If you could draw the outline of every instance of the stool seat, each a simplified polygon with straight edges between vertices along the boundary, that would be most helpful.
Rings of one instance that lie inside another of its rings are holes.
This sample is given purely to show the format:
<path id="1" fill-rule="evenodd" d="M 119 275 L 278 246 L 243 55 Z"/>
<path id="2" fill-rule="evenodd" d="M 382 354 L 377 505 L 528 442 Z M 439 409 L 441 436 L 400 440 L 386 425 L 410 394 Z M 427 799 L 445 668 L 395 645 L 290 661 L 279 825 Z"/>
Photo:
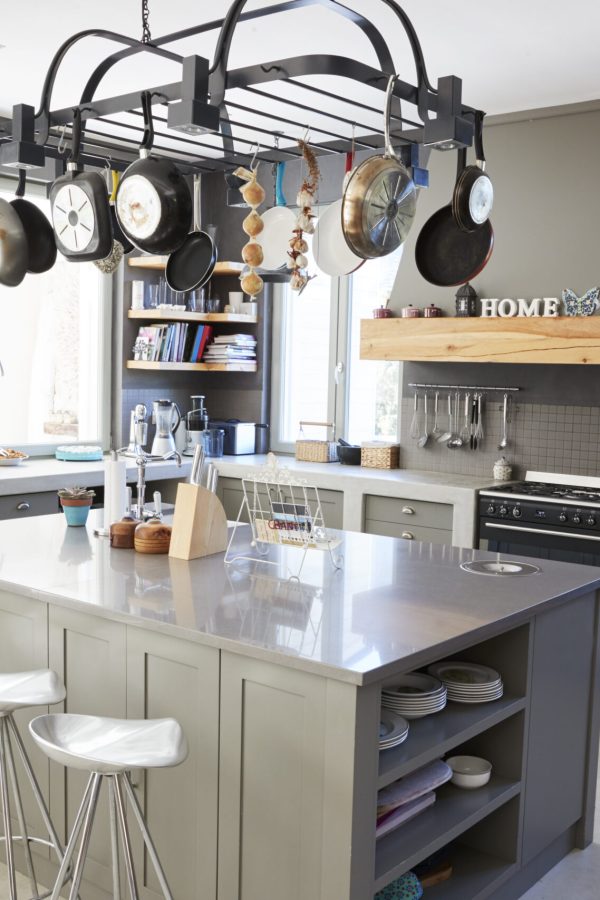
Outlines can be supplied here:
<path id="1" fill-rule="evenodd" d="M 42 715 L 33 719 L 29 726 L 33 738 L 40 747 L 51 759 L 70 767 L 103 774 L 114 774 L 128 771 L 135 768 L 151 768 L 176 766 L 185 760 L 188 751 L 186 739 L 180 725 L 173 719 L 136 720 L 111 718 L 76 714 Z"/>
<path id="2" fill-rule="evenodd" d="M 21 708 L 50 705 L 58 703 L 65 699 L 66 693 L 64 685 L 55 672 L 46 669 L 32 671 L 9 673 L 0 673 L 0 715 L 12 712 Z"/>

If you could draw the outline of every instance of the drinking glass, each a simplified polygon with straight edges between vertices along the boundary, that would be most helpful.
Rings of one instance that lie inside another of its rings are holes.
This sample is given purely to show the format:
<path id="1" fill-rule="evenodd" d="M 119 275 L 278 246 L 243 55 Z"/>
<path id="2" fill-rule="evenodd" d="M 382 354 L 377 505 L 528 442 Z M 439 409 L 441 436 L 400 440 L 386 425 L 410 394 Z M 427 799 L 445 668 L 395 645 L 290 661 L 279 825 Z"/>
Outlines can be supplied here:
<path id="1" fill-rule="evenodd" d="M 160 300 L 160 284 L 156 283 L 146 285 L 146 308 L 150 309 L 154 309 L 158 307 Z"/>

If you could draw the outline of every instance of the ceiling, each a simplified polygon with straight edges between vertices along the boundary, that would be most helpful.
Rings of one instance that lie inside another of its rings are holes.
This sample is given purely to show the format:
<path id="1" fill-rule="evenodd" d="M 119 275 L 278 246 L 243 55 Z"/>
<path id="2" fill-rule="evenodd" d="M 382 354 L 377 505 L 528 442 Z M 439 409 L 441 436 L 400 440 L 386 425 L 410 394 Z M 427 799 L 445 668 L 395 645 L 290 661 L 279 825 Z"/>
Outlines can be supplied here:
<path id="1" fill-rule="evenodd" d="M 453 73 L 463 78 L 463 100 L 470 105 L 497 114 L 597 99 L 600 93 L 600 55 L 597 51 L 597 36 L 600 32 L 600 5 L 584 0 L 572 0 L 568 5 L 556 0 L 453 0 L 405 0 L 403 7 L 411 17 L 420 38 L 431 80 Z M 98 27 L 140 37 L 140 0 L 104 0 L 102 4 L 75 3 L 59 0 L 41 5 L 38 0 L 21 0 L 3 20 L 0 56 L 0 114 L 9 114 L 13 103 L 29 103 L 38 107 L 42 82 L 51 57 L 62 41 L 76 31 Z M 232 67 L 311 53 L 330 53 L 343 55 L 375 65 L 374 54 L 365 36 L 351 23 L 323 8 L 308 7 L 241 24 L 234 37 L 230 61 Z M 74 103 L 94 66 L 116 46 L 97 39 L 87 39 L 67 54 L 56 83 L 52 106 L 56 108 Z M 108 96 L 179 79 L 178 65 L 165 60 L 137 57 L 122 62 L 106 77 L 98 96 Z M 194 3 L 189 0 L 150 0 L 150 27 L 154 37 L 225 15 L 230 0 Z M 345 4 L 372 19 L 393 49 L 398 71 L 405 80 L 414 82 L 414 69 L 407 41 L 394 14 L 380 0 L 347 0 Z M 170 47 L 183 55 L 194 52 L 211 58 L 216 40 L 216 31 Z M 324 138 L 317 128 L 325 120 L 297 110 L 297 125 L 288 129 L 291 138 L 301 136 L 306 123 L 316 128 L 315 140 Z M 340 79 L 338 84 L 330 80 L 327 89 L 340 97 L 328 107 L 344 115 L 343 98 L 349 87 Z M 362 85 L 357 99 L 379 109 L 381 94 Z M 381 127 L 380 115 L 364 113 L 364 128 Z M 282 114 L 279 101 L 261 101 L 261 108 Z M 248 10 L 272 5 L 273 0 L 249 0 Z M 285 96 L 285 84 L 270 92 Z M 259 116 L 244 122 L 266 124 Z M 227 98 L 238 102 L 244 99 L 232 93 Z M 236 132 L 248 139 L 252 136 L 248 130 Z M 339 131 L 348 134 L 349 128 L 340 124 Z"/>

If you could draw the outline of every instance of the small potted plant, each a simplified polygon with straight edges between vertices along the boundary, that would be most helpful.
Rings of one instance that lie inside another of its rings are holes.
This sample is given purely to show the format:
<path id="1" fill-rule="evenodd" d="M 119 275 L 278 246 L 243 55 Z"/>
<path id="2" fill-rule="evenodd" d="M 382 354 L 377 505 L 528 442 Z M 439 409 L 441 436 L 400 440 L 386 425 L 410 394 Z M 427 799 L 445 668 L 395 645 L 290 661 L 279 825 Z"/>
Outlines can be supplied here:
<path id="1" fill-rule="evenodd" d="M 75 487 L 62 489 L 58 491 L 58 495 L 69 526 L 85 526 L 89 512 L 95 495 L 94 491 L 84 487 L 74 486 Z"/>

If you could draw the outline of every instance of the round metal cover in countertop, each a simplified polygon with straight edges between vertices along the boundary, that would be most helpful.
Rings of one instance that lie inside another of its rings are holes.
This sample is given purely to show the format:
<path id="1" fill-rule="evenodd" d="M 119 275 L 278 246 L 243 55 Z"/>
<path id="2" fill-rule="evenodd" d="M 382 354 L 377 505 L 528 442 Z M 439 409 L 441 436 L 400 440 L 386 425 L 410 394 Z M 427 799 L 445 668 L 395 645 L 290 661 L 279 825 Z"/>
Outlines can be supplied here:
<path id="1" fill-rule="evenodd" d="M 531 564 L 514 561 L 499 561 L 476 560 L 468 562 L 464 562 L 460 564 L 460 568 L 467 572 L 489 576 L 512 577 L 517 577 L 535 574 L 541 572 L 540 568 Z"/>

